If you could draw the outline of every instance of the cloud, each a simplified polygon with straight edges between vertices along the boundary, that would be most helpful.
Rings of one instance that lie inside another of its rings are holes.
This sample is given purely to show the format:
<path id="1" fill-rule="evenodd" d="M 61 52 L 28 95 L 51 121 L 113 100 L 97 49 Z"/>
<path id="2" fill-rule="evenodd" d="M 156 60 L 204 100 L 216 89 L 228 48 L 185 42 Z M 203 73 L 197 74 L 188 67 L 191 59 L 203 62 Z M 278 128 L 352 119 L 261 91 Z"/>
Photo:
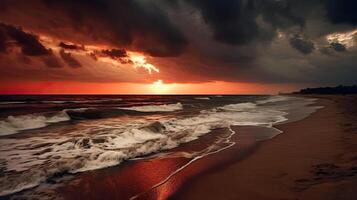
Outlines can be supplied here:
<path id="1" fill-rule="evenodd" d="M 357 25 L 357 16 L 356 12 L 357 8 L 357 1 L 353 0 L 326 0 L 327 14 L 329 20 L 334 23 L 346 23 L 354 25 Z"/>
<path id="2" fill-rule="evenodd" d="M 333 55 L 337 52 L 342 53 L 342 52 L 346 52 L 347 50 L 346 46 L 343 44 L 337 42 L 333 42 L 328 45 L 320 48 L 320 52 L 323 54 L 328 55 L 328 56 Z"/>
<path id="3" fill-rule="evenodd" d="M 292 36 L 289 41 L 291 46 L 293 47 L 300 52 L 304 54 L 309 54 L 313 52 L 315 48 L 315 47 L 314 43 L 306 38 L 303 37 L 299 35 L 296 34 Z"/>
<path id="4" fill-rule="evenodd" d="M 90 55 L 93 57 L 94 55 L 95 60 L 98 57 L 108 57 L 121 63 L 122 64 L 131 64 L 133 63 L 130 58 L 125 49 L 106 49 L 99 51 L 95 51 L 93 55 Z"/>
<path id="5" fill-rule="evenodd" d="M 1 42 L 0 46 L 3 50 L 7 48 L 4 44 L 8 43 L 10 44 L 13 39 L 20 48 L 21 46 L 21 50 L 24 55 L 31 56 L 38 56 L 47 55 L 51 54 L 51 50 L 48 49 L 40 43 L 37 36 L 33 34 L 25 32 L 20 28 L 14 26 L 1 23 L 0 24 L 0 30 L 2 37 L 0 37 Z"/>
<path id="6" fill-rule="evenodd" d="M 111 49 L 109 50 L 102 50 L 101 52 L 106 55 L 112 58 L 113 59 L 121 58 L 126 57 L 128 57 L 127 52 L 123 49 Z"/>
<path id="7" fill-rule="evenodd" d="M 25 26 L 29 29 L 55 36 L 64 40 L 79 43 L 86 43 L 106 45 L 115 48 L 128 48 L 132 50 L 144 52 L 153 56 L 163 57 L 180 55 L 188 44 L 185 36 L 173 23 L 168 17 L 166 12 L 159 7 L 154 1 L 110 0 L 79 0 L 75 1 L 69 0 L 36 0 L 24 1 L 18 0 L 16 4 L 12 1 L 4 0 L 8 5 L 5 13 L 0 14 L 0 19 L 10 21 L 19 25 Z"/>
<path id="8" fill-rule="evenodd" d="M 7 46 L 5 40 L 6 40 L 6 36 L 5 33 L 3 33 L 0 29 L 0 53 L 5 53 L 7 49 Z"/>
<path id="9" fill-rule="evenodd" d="M 330 43 L 331 48 L 338 52 L 342 52 L 346 51 L 346 46 L 340 43 L 336 42 L 331 42 L 333 43 Z"/>
<path id="10" fill-rule="evenodd" d="M 58 46 L 64 49 L 71 50 L 84 50 L 84 46 L 77 45 L 75 44 L 69 44 L 62 42 L 60 42 Z"/>
<path id="11" fill-rule="evenodd" d="M 143 81 L 161 79 L 166 82 L 179 82 L 228 81 L 270 83 L 275 82 L 323 82 L 343 80 L 343 75 L 355 74 L 357 70 L 353 66 L 355 60 L 351 54 L 355 53 L 356 45 L 342 43 L 346 38 L 341 37 L 341 40 L 327 40 L 326 36 L 337 33 L 351 32 L 356 29 L 355 1 L 349 0 L 172 0 L 157 0 L 153 1 L 141 0 L 60 0 L 2 0 L 6 5 L 0 14 L 0 20 L 10 26 L 23 28 L 22 31 L 33 36 L 49 53 L 44 55 L 29 56 L 32 60 L 37 59 L 42 62 L 42 57 L 52 56 L 54 60 L 45 62 L 51 67 L 66 65 L 70 57 L 81 63 L 82 67 L 75 70 L 79 77 L 95 81 L 127 81 L 127 77 L 122 75 L 131 60 L 131 52 L 135 52 L 145 57 L 149 63 L 159 68 L 160 72 L 147 76 L 134 68 L 133 74 L 130 80 Z M 36 52 L 31 48 L 23 48 L 17 40 L 6 31 L 0 31 L 0 52 L 15 53 L 19 51 L 29 54 L 26 49 Z M 74 70 L 65 67 L 61 69 L 69 72 L 57 77 L 63 79 L 72 79 Z M 38 35 L 49 40 L 38 41 Z M 37 67 L 39 62 L 32 62 L 31 67 Z M 327 65 L 332 59 L 335 66 Z M 12 57 L 20 63 L 19 56 Z M 117 69 L 124 70 L 115 75 Z M 311 75 L 309 80 L 304 74 Z M 41 50 L 41 46 L 37 44 L 37 49 Z M 337 78 L 332 78 L 336 74 L 340 74 Z M 102 74 L 101 70 L 110 72 Z M 322 53 L 315 53 L 316 49 Z M 343 73 L 336 72 L 343 69 Z M 57 42 L 51 44 L 50 40 Z M 23 66 L 29 67 L 30 63 Z M 60 70 L 44 69 L 55 71 Z"/>
<path id="12" fill-rule="evenodd" d="M 61 51 L 60 49 L 60 55 L 61 57 L 68 65 L 69 66 L 73 68 L 77 68 L 82 66 L 80 62 L 75 59 L 71 54 L 72 53 L 68 53 L 66 52 L 62 49 Z"/>
<path id="13" fill-rule="evenodd" d="M 214 39 L 225 44 L 236 45 L 243 45 L 257 40 L 260 41 L 270 41 L 275 37 L 277 28 L 285 28 L 293 26 L 304 26 L 305 21 L 299 12 L 294 12 L 294 7 L 296 3 L 295 1 L 287 1 L 283 0 L 279 1 L 271 0 L 263 0 L 259 1 L 249 0 L 243 1 L 233 0 L 225 1 L 207 0 L 203 1 L 199 0 L 187 0 L 187 2 L 199 10 L 204 20 L 212 29 Z"/>
<path id="14" fill-rule="evenodd" d="M 61 68 L 63 67 L 61 63 L 56 57 L 52 56 L 46 56 L 42 58 L 43 62 L 47 67 L 52 68 Z"/>

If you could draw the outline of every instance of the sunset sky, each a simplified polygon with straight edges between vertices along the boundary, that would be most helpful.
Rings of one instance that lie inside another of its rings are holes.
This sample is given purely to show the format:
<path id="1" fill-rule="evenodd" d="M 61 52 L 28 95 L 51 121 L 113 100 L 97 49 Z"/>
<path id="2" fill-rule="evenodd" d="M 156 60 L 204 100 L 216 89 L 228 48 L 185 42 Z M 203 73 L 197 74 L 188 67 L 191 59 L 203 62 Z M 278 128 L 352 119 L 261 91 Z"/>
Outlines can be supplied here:
<path id="1" fill-rule="evenodd" d="M 0 94 L 200 94 L 233 94 L 272 93 L 293 91 L 304 87 L 346 85 L 357 84 L 357 1 L 353 0 L 75 0 L 0 0 Z"/>

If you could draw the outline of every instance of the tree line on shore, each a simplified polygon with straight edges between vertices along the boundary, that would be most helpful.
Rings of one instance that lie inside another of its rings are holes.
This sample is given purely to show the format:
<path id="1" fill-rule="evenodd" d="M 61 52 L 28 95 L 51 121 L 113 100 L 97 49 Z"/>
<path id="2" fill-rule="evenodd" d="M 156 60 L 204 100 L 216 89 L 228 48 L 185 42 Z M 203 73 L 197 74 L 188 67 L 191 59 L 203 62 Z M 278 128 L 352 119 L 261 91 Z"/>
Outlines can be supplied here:
<path id="1" fill-rule="evenodd" d="M 296 92 L 293 93 L 296 94 L 357 94 L 357 85 L 347 86 L 339 85 L 341 86 L 333 87 L 327 87 L 309 88 L 301 89 L 300 91 Z"/>

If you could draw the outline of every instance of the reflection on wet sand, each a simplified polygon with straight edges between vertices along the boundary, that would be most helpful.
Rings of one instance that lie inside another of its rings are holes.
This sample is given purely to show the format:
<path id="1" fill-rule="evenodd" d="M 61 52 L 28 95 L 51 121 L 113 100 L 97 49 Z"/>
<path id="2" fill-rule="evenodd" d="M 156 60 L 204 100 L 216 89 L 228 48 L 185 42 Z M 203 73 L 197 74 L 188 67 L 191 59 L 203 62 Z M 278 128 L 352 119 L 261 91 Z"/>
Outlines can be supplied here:
<path id="1" fill-rule="evenodd" d="M 127 162 L 120 166 L 91 172 L 85 172 L 65 186 L 57 188 L 58 194 L 65 194 L 64 199 L 162 199 L 166 199 L 173 196 L 180 188 L 184 187 L 186 182 L 191 181 L 205 173 L 210 173 L 219 168 L 228 166 L 231 163 L 240 159 L 251 151 L 258 141 L 268 139 L 279 133 L 276 129 L 263 127 L 244 126 L 240 127 L 234 127 L 233 130 L 238 133 L 233 135 L 227 143 L 227 138 L 233 133 L 228 129 L 218 129 L 204 136 L 199 140 L 188 143 L 170 151 L 166 152 L 161 156 Z M 230 148 L 224 150 L 224 153 L 216 153 L 216 151 L 231 146 Z M 202 152 L 207 153 L 215 153 L 208 156 L 200 156 Z M 218 144 L 212 148 L 212 142 Z M 233 142 L 237 144 L 232 146 Z"/>

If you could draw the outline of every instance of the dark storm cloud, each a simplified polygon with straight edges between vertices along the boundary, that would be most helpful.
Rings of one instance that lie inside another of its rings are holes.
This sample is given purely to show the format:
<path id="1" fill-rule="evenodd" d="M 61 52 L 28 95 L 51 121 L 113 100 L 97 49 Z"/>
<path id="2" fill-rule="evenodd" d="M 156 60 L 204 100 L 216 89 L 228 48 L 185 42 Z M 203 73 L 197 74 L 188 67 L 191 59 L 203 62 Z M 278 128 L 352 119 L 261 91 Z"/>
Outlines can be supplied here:
<path id="1" fill-rule="evenodd" d="M 336 51 L 338 52 L 342 52 L 346 51 L 346 49 L 345 45 L 342 44 L 337 42 L 334 42 L 330 44 L 331 48 L 332 48 Z"/>
<path id="2" fill-rule="evenodd" d="M 357 1 L 355 0 L 326 0 L 327 14 L 328 17 L 331 22 L 336 23 L 347 23 L 355 25 L 357 25 L 357 11 L 356 13 L 357 7 Z"/>
<path id="3" fill-rule="evenodd" d="M 6 41 L 5 43 L 6 37 L 5 33 L 3 33 L 0 29 L 0 53 L 5 53 L 7 48 Z"/>
<path id="4" fill-rule="evenodd" d="M 284 28 L 292 26 L 298 26 L 302 27 L 305 23 L 301 13 L 294 12 L 294 7 L 297 2 L 283 0 L 279 1 L 273 0 L 263 0 L 259 1 L 253 0 L 244 0 L 240 1 L 236 0 L 227 0 L 223 1 L 211 0 L 195 0 L 191 1 L 187 1 L 199 10 L 206 23 L 209 24 L 212 29 L 214 38 L 218 41 L 223 43 L 237 45 L 246 44 L 255 40 L 266 41 L 270 41 L 275 35 L 276 28 Z M 262 27 L 258 22 L 258 17 L 262 17 L 263 22 L 269 24 L 271 28 Z"/>
<path id="5" fill-rule="evenodd" d="M 71 50 L 84 50 L 84 47 L 79 45 L 73 44 L 69 44 L 62 42 L 60 42 L 60 44 L 58 46 L 64 49 Z"/>
<path id="6" fill-rule="evenodd" d="M 289 39 L 290 45 L 300 52 L 304 54 L 309 54 L 313 52 L 315 48 L 315 47 L 314 43 L 306 38 L 303 37 L 299 35 L 295 34 Z"/>
<path id="7" fill-rule="evenodd" d="M 23 63 L 29 64 L 33 63 L 30 57 L 40 59 L 44 63 L 46 67 L 53 68 L 61 68 L 62 66 L 61 62 L 58 59 L 53 53 L 51 49 L 47 49 L 39 40 L 37 35 L 23 31 L 22 28 L 9 25 L 0 22 L 0 53 L 8 53 L 7 51 L 15 46 L 21 47 L 21 55 L 18 55 L 19 60 Z M 63 59 L 69 64 L 75 65 L 75 61 L 71 60 L 68 55 Z"/>
<path id="8" fill-rule="evenodd" d="M 3 1 L 1 1 L 0 4 L 0 10 L 1 12 L 6 10 L 7 8 L 7 2 Z"/>
<path id="9" fill-rule="evenodd" d="M 102 50 L 102 53 L 112 58 L 113 59 L 121 58 L 126 57 L 128 57 L 127 52 L 123 49 L 112 49 L 108 50 Z"/>
<path id="10" fill-rule="evenodd" d="M 254 3 L 250 0 L 247 4 L 245 1 L 235 1 L 229 0 L 225 1 L 207 0 L 203 1 L 197 0 L 192 1 L 187 1 L 192 4 L 200 11 L 203 18 L 207 24 L 209 24 L 213 32 L 214 38 L 218 41 L 229 44 L 243 44 L 247 43 L 251 41 L 258 36 L 259 32 L 259 28 L 255 21 L 257 13 Z"/>
<path id="11" fill-rule="evenodd" d="M 82 31 L 93 39 L 103 41 L 119 47 L 130 47 L 148 53 L 153 56 L 172 56 L 179 55 L 183 50 L 187 43 L 184 35 L 171 22 L 164 11 L 159 8 L 155 3 L 146 1 L 140 1 L 124 0 L 120 1 L 110 0 L 80 0 L 76 1 L 68 0 L 59 1 L 55 0 L 45 0 L 45 5 L 51 10 L 55 10 L 63 12 L 69 18 L 74 30 Z M 101 30 L 96 30 L 104 27 L 105 33 Z"/>
<path id="12" fill-rule="evenodd" d="M 342 53 L 340 52 L 346 52 L 347 50 L 346 46 L 340 43 L 336 42 L 333 42 L 331 43 L 327 46 L 320 48 L 320 52 L 323 54 L 328 55 L 334 55 L 334 53 L 338 52 Z"/>
<path id="13" fill-rule="evenodd" d="M 126 64 L 133 63 L 129 57 L 125 49 L 108 49 L 97 52 L 96 51 L 96 56 L 103 57 L 110 57 L 112 59 L 116 60 L 122 64 Z"/>
<path id="14" fill-rule="evenodd" d="M 60 51 L 60 55 L 61 57 L 68 65 L 69 66 L 73 68 L 77 68 L 82 66 L 80 62 L 75 59 L 71 54 L 72 53 L 68 53 L 66 52 L 63 49 Z"/>
<path id="15" fill-rule="evenodd" d="M 20 28 L 13 26 L 1 23 L 0 24 L 0 31 L 2 36 L 0 36 L 0 40 L 2 41 L 0 44 L 0 49 L 6 50 L 6 43 L 12 43 L 12 39 L 16 44 L 16 45 L 20 46 L 23 54 L 29 56 L 38 56 L 47 55 L 51 54 L 51 50 L 48 49 L 42 45 L 39 41 L 37 36 L 33 34 L 25 32 Z"/>

